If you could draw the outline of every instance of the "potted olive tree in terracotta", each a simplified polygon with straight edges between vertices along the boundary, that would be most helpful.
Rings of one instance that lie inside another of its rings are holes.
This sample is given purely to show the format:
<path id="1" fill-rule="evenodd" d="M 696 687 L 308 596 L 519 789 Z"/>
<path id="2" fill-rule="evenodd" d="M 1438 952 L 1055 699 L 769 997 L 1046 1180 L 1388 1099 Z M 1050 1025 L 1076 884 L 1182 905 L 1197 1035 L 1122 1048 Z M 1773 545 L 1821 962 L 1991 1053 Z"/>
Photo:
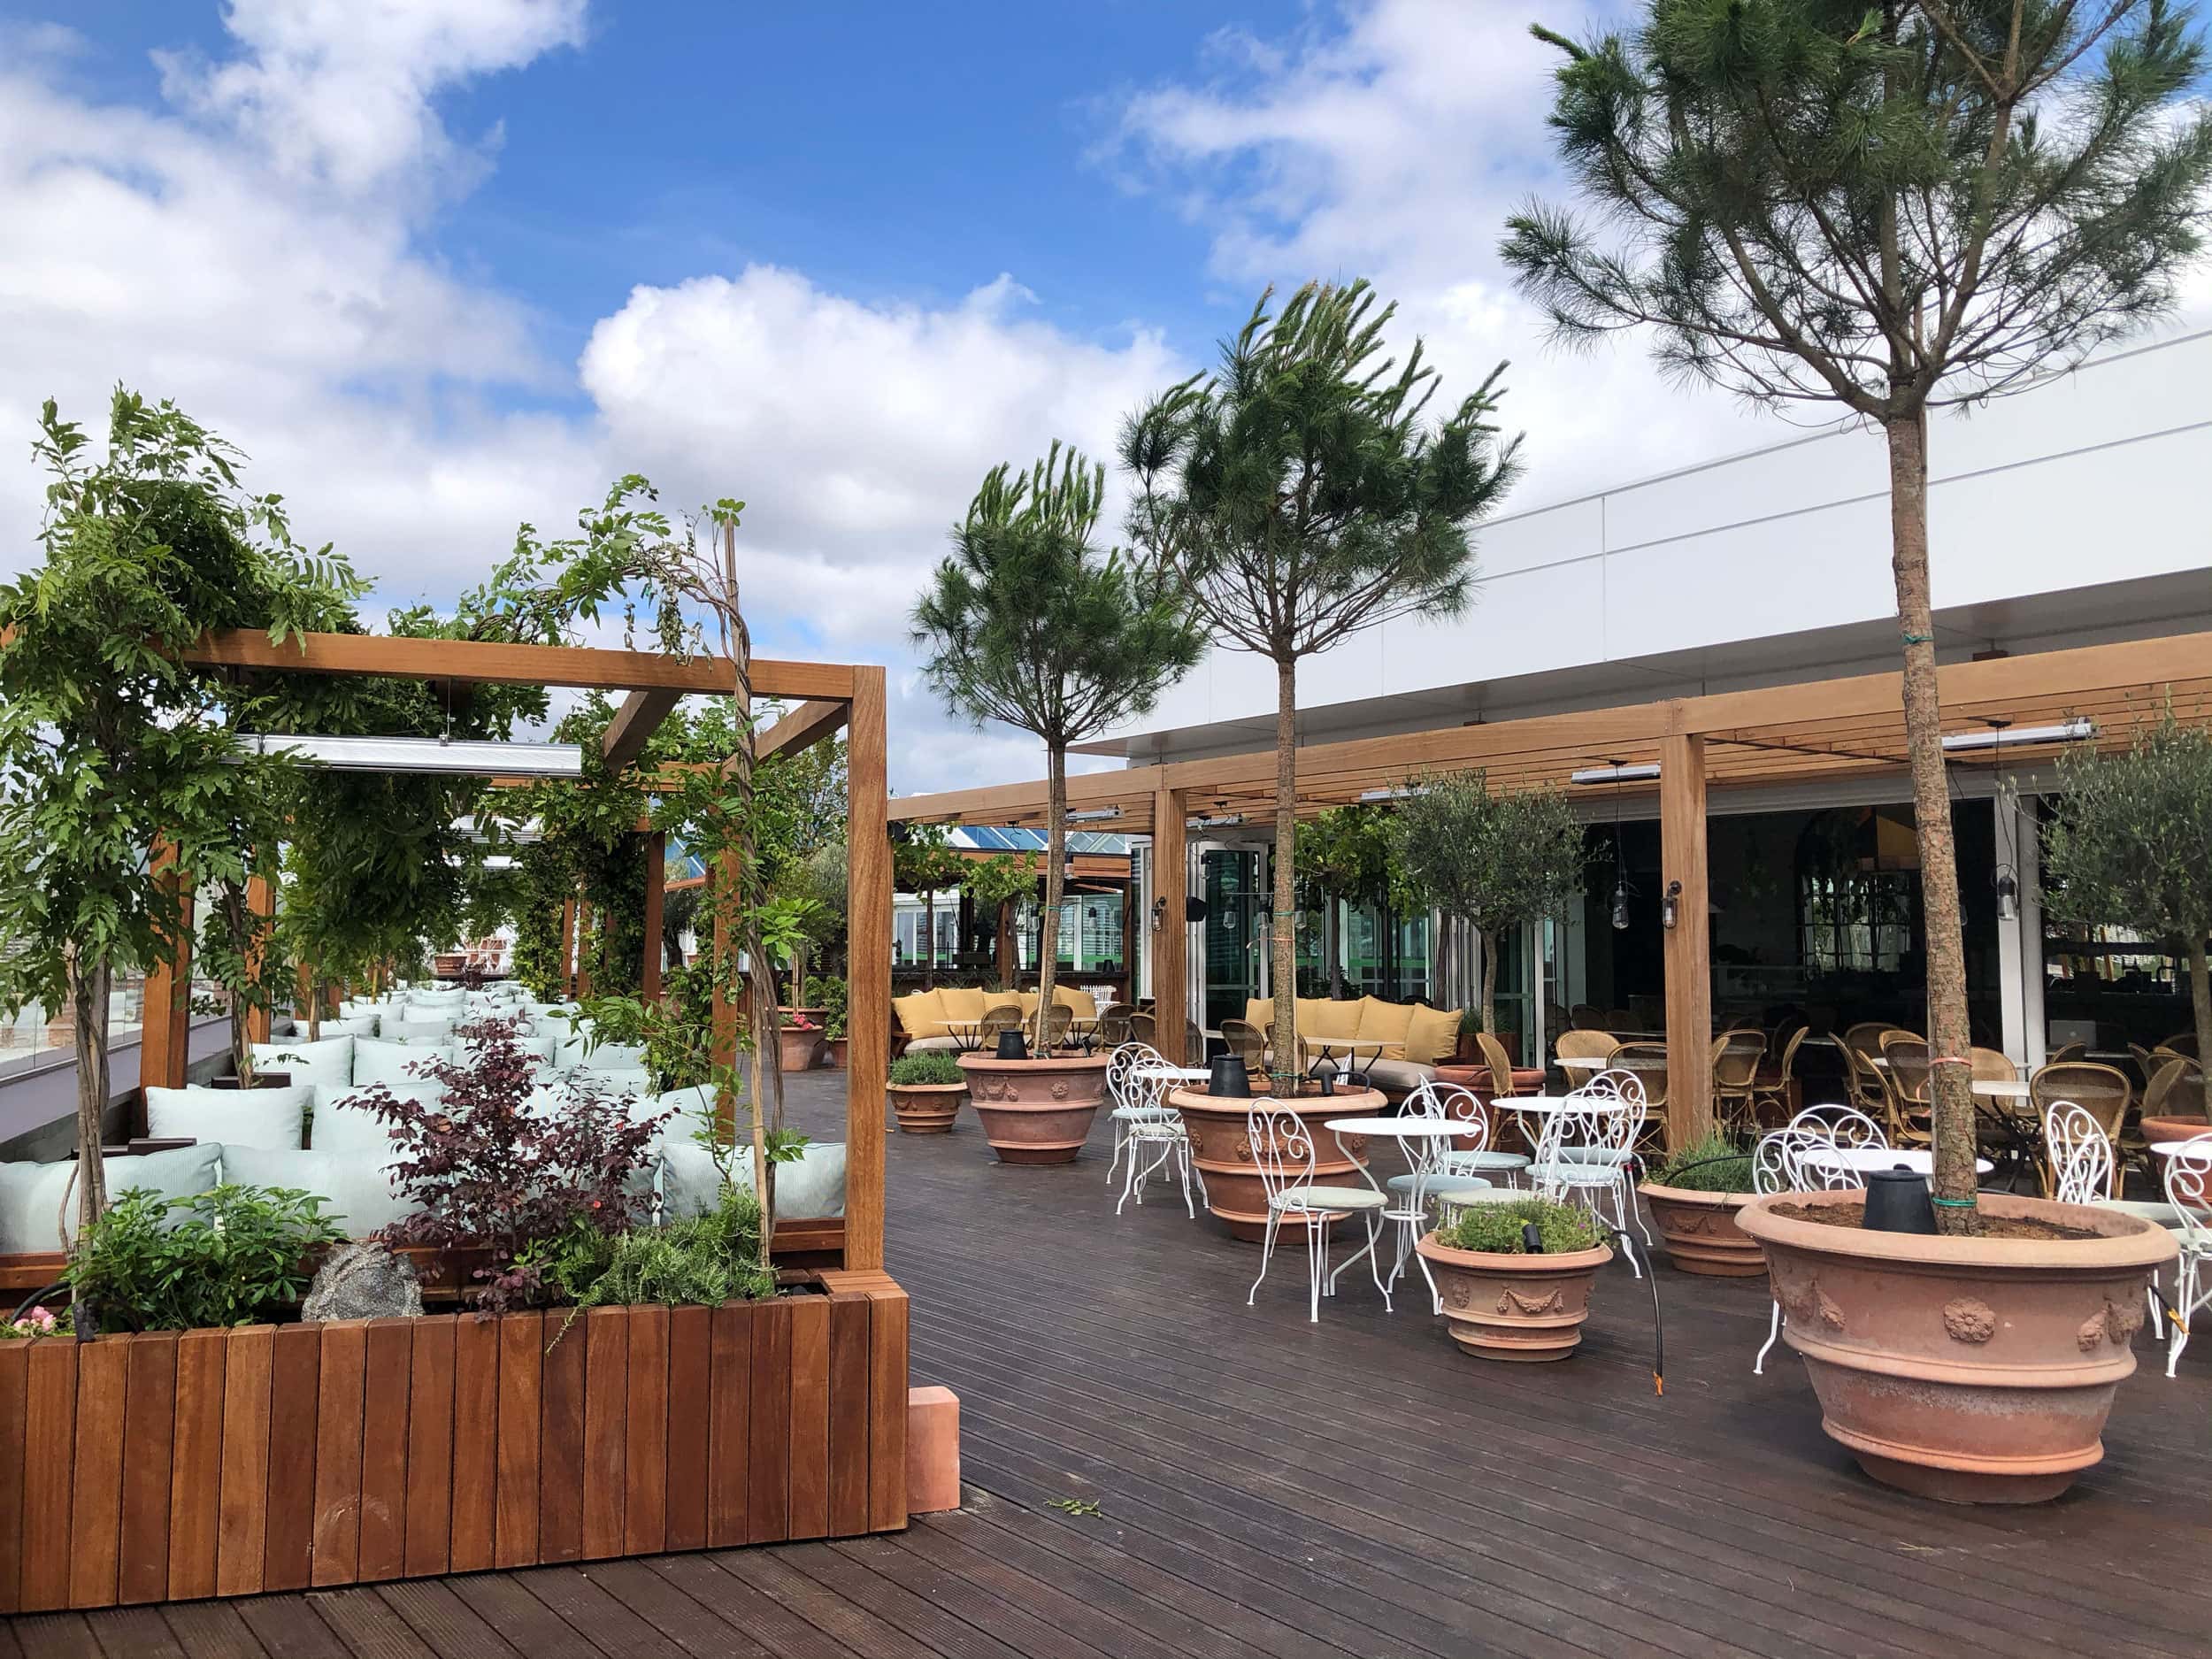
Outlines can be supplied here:
<path id="1" fill-rule="evenodd" d="M 887 1090 L 899 1131 L 907 1133 L 946 1133 L 953 1127 L 960 1105 L 968 1094 L 967 1076 L 955 1056 L 940 1051 L 926 1051 L 900 1057 L 890 1065 Z"/>
<path id="2" fill-rule="evenodd" d="M 1040 942 L 1039 1018 L 1025 1041 L 1002 1042 L 999 1054 L 963 1056 L 973 1099 L 993 1149 L 1008 1163 L 1059 1163 L 1075 1160 L 1104 1096 L 1109 1056 L 1042 1053 L 1047 1013 L 1055 1004 L 1057 931 L 1066 862 L 1066 753 L 1071 744 L 1148 710 L 1160 691 L 1194 664 L 1203 642 L 1179 589 L 1163 580 L 1156 562 L 1118 550 L 1101 553 L 1094 540 L 1103 497 L 1103 470 L 1057 444 L 1025 475 L 1002 465 L 989 472 L 914 614 L 915 641 L 927 651 L 924 672 L 951 709 L 978 724 L 996 719 L 1034 733 L 1048 748 L 1047 856 Z"/>
<path id="3" fill-rule="evenodd" d="M 2101 1455 L 2101 1428 L 2131 1356 L 2147 1276 L 2177 1248 L 2162 1227 L 2112 1210 L 1978 1194 L 1962 904 L 1932 609 L 1929 415 L 2030 385 L 2172 308 L 2179 273 L 2201 246 L 2197 204 L 2212 179 L 2212 131 L 2193 95 L 2204 58 L 2200 39 L 2163 0 L 2116 0 L 2111 5 L 1970 7 L 1947 0 L 1865 8 L 1763 6 L 1756 30 L 1721 44 L 1733 20 L 1683 27 L 1691 12 L 1670 0 L 1643 0 L 1626 26 L 1588 46 L 1540 30 L 1562 52 L 1552 123 L 1569 169 L 1598 211 L 1590 218 L 1538 204 L 1512 217 L 1502 257 L 1564 337 L 1585 341 L 1627 325 L 1654 328 L 1662 361 L 1767 404 L 1832 408 L 1883 433 L 1901 672 L 1901 708 L 1918 840 L 1933 1148 L 1932 1185 L 1911 1232 L 1870 1226 L 1859 1193 L 1760 1195 L 1740 1209 L 1738 1225 L 1763 1243 L 1790 1343 L 1804 1358 L 1830 1433 L 1875 1478 L 1939 1499 L 2022 1502 L 2054 1496 Z M 1880 142 L 1838 145 L 1836 134 L 1879 128 Z"/>
<path id="4" fill-rule="evenodd" d="M 1664 1240 L 1671 1261 L 1679 1271 L 1705 1276 L 1757 1277 L 1765 1274 L 1765 1259 L 1759 1243 L 1736 1225 L 1737 1212 L 1754 1195 L 1753 1157 L 1725 1137 L 1717 1133 L 1674 1154 L 1638 1188 Z"/>
<path id="5" fill-rule="evenodd" d="M 1586 1210 L 1550 1199 L 1532 1196 L 1470 1204 L 1416 1244 L 1436 1285 L 1451 1336 L 1464 1351 L 1482 1357 L 1523 1362 L 1565 1359 L 1578 1348 L 1598 1271 L 1614 1254 Z M 1532 1226 L 1540 1248 L 1531 1250 L 1528 1232 Z"/>

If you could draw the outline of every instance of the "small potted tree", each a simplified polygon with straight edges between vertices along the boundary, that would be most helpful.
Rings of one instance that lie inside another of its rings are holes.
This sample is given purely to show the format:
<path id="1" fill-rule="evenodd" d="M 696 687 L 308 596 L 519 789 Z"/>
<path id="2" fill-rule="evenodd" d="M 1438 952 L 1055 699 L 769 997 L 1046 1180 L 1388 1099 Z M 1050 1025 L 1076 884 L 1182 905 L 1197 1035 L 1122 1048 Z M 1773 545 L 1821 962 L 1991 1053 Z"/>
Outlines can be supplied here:
<path id="1" fill-rule="evenodd" d="M 844 1070 L 848 1062 L 847 1025 L 849 990 L 848 982 L 841 977 L 826 976 L 815 981 L 815 987 L 823 1007 L 823 1032 L 828 1064 L 833 1069 Z"/>
<path id="2" fill-rule="evenodd" d="M 1160 691 L 1194 664 L 1203 643 L 1181 594 L 1152 559 L 1096 549 L 1094 538 L 1103 500 L 1103 470 L 1057 444 L 1025 475 L 1002 465 L 988 473 L 914 616 L 916 641 L 927 650 L 924 673 L 952 709 L 976 722 L 997 719 L 1034 733 L 1047 747 L 1048 780 L 1044 904 L 1041 920 L 1038 1018 L 1026 1042 L 1002 1043 L 1000 1054 L 962 1056 L 992 1148 L 1007 1163 L 1064 1163 L 1076 1159 L 1104 1095 L 1108 1055 L 1052 1055 L 1044 1040 L 1047 1015 L 1055 1004 L 1057 929 L 1066 864 L 1066 753 L 1071 745 L 1148 710 Z"/>
<path id="3" fill-rule="evenodd" d="M 1760 1244 L 1736 1226 L 1736 1212 L 1755 1194 L 1752 1156 L 1723 1135 L 1715 1133 L 1673 1154 L 1639 1189 L 1663 1237 L 1671 1261 L 1679 1271 L 1705 1276 L 1757 1277 L 1765 1274 L 1765 1262 Z"/>
<path id="4" fill-rule="evenodd" d="M 1435 1281 L 1451 1335 L 1464 1351 L 1482 1357 L 1526 1362 L 1569 1357 L 1578 1345 L 1597 1272 L 1614 1254 L 1588 1212 L 1571 1205 L 1532 1195 L 1513 1200 L 1472 1203 L 1416 1244 Z"/>
<path id="5" fill-rule="evenodd" d="M 927 1051 L 903 1056 L 890 1066 L 887 1089 L 900 1133 L 920 1134 L 949 1133 L 953 1126 L 960 1106 L 968 1094 L 967 1075 L 955 1056 L 941 1051 Z"/>

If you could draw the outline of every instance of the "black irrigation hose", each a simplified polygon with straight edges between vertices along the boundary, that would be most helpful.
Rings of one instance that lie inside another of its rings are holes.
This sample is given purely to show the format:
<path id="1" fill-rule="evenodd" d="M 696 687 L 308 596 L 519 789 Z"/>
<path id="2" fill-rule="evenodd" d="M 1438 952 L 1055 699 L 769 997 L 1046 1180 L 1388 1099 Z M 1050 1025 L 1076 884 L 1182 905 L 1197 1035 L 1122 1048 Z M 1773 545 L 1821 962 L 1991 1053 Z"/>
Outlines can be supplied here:
<path id="1" fill-rule="evenodd" d="M 1643 1275 L 1649 1284 L 1654 1317 L 1655 1354 L 1653 1371 L 1655 1394 L 1663 1398 L 1663 1374 L 1664 1363 L 1663 1334 L 1655 1263 L 1650 1271 Z M 1523 1241 L 1526 1254 L 1543 1254 L 1540 1233 L 1536 1222 L 1531 1221 L 1524 1225 Z M 1633 1245 L 1624 1229 L 1616 1227 L 1593 1213 L 1591 1218 L 1594 1224 L 1616 1239 L 1632 1254 Z"/>
<path id="2" fill-rule="evenodd" d="M 19 1304 L 11 1317 L 11 1323 L 20 1322 L 32 1309 L 42 1303 L 47 1297 L 56 1292 L 67 1289 L 70 1282 L 65 1279 L 37 1289 Z"/>

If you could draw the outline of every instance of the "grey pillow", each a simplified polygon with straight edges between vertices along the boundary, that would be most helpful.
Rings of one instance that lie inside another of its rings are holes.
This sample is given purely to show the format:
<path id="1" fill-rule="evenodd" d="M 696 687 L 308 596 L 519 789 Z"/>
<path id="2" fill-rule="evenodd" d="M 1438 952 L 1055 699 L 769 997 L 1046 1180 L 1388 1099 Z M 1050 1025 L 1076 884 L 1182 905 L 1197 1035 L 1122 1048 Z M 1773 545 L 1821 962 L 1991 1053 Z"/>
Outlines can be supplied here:
<path id="1" fill-rule="evenodd" d="M 324 1151 L 273 1151 L 257 1148 L 225 1147 L 221 1149 L 223 1179 L 232 1184 L 301 1189 L 325 1198 L 324 1215 L 348 1237 L 362 1237 L 412 1212 L 414 1207 L 394 1192 L 388 1176 L 389 1160 Z"/>
<path id="2" fill-rule="evenodd" d="M 352 1081 L 357 1086 L 380 1082 L 399 1084 L 421 1080 L 410 1068 L 432 1060 L 449 1060 L 454 1057 L 450 1047 L 442 1044 L 403 1042 L 395 1041 L 356 1039 Z"/>
<path id="3" fill-rule="evenodd" d="M 776 1166 L 777 1213 L 781 1218 L 842 1217 L 846 1209 L 846 1148 L 842 1143 L 818 1143 L 807 1145 L 800 1160 Z M 696 1145 L 671 1143 L 664 1144 L 661 1188 L 664 1215 L 670 1218 L 704 1213 L 719 1204 L 720 1178 L 713 1157 Z M 733 1156 L 733 1177 L 740 1186 L 751 1188 L 751 1148 L 744 1148 Z"/>
<path id="4" fill-rule="evenodd" d="M 311 1086 L 343 1083 L 350 1078 L 354 1041 L 352 1034 L 342 1034 L 310 1041 L 303 1033 L 290 1040 L 248 1045 L 257 1071 L 289 1073 L 293 1084 Z"/>
<path id="5" fill-rule="evenodd" d="M 149 1136 L 158 1139 L 175 1138 L 256 1146 L 275 1149 L 298 1149 L 303 1143 L 305 1114 L 313 1102 L 314 1087 L 303 1083 L 283 1088 L 227 1090 L 202 1087 L 174 1089 L 148 1087 L 144 1092 Z"/>
<path id="6" fill-rule="evenodd" d="M 73 1242 L 76 1223 L 75 1160 L 50 1163 L 0 1163 L 0 1254 L 53 1251 L 65 1248 L 64 1237 Z M 134 1187 L 174 1198 L 208 1191 L 218 1184 L 218 1166 L 225 1148 L 211 1141 L 137 1156 L 117 1156 L 103 1159 L 104 1180 L 111 1200 Z"/>
<path id="7" fill-rule="evenodd" d="M 441 1085 L 427 1079 L 409 1079 L 376 1086 L 318 1087 L 308 1145 L 313 1151 L 380 1159 L 390 1156 L 390 1126 L 370 1110 L 350 1103 L 371 1087 L 379 1087 L 396 1099 L 407 1099 L 434 1105 L 443 1102 L 444 1090 Z"/>

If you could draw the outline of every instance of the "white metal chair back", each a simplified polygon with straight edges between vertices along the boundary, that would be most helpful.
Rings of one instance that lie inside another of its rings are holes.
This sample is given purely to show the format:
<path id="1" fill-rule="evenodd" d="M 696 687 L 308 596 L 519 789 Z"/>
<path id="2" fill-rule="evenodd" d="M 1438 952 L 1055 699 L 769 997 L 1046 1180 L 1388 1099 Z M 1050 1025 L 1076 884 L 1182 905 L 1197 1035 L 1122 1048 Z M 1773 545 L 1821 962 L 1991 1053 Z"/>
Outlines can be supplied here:
<path id="1" fill-rule="evenodd" d="M 1131 1093 L 1139 1068 L 1167 1065 L 1165 1056 L 1150 1044 L 1132 1041 L 1118 1047 L 1109 1060 L 1106 1081 L 1110 1101 L 1117 1107 L 1139 1103 Z"/>
<path id="2" fill-rule="evenodd" d="M 1258 1176 L 1271 1207 L 1285 1193 L 1312 1184 L 1317 1158 L 1310 1133 L 1295 1113 L 1276 1109 L 1251 1111 L 1248 1121 L 1247 1139 L 1255 1171 Z"/>
<path id="3" fill-rule="evenodd" d="M 1458 1084 L 1431 1082 L 1423 1086 L 1437 1109 L 1431 1114 L 1448 1118 L 1459 1125 L 1454 1141 L 1443 1142 L 1442 1162 L 1448 1166 L 1453 1154 L 1472 1154 L 1490 1150 L 1491 1114 L 1479 1095 L 1471 1089 Z"/>
<path id="4" fill-rule="evenodd" d="M 2212 1212 L 2212 1133 L 2191 1138 L 2175 1153 L 2164 1156 L 2163 1184 L 2168 1201 L 2179 1213 L 2178 1230 L 2185 1250 L 2201 1256 L 2212 1250 L 2212 1226 L 2207 1226 L 2207 1212 Z"/>
<path id="5" fill-rule="evenodd" d="M 1531 1178 L 1538 1192 L 1556 1198 L 1563 1189 L 1562 1173 L 1567 1165 L 1583 1161 L 1567 1156 L 1570 1148 L 1578 1153 L 1630 1151 L 1643 1112 L 1640 1085 L 1625 1073 L 1611 1072 L 1593 1079 L 1591 1085 L 1569 1095 L 1561 1110 L 1546 1114 L 1540 1130 Z M 1626 1079 L 1627 1090 L 1615 1079 Z"/>
<path id="6" fill-rule="evenodd" d="M 1839 1104 L 1809 1106 L 1800 1110 L 1786 1125 L 1791 1130 L 1808 1131 L 1842 1148 L 1867 1147 L 1886 1148 L 1888 1144 L 1886 1132 L 1872 1116 L 1855 1107 Z"/>
<path id="7" fill-rule="evenodd" d="M 2059 1202 L 2093 1204 L 2115 1196 L 2116 1161 L 2112 1143 L 2095 1116 L 2076 1102 L 2056 1101 L 2044 1113 L 2045 1136 L 2054 1178 L 2053 1197 Z"/>
<path id="8" fill-rule="evenodd" d="M 1443 1137 L 1408 1136 L 1402 1143 L 1409 1166 L 1415 1174 L 1426 1178 L 1442 1171 L 1442 1151 L 1449 1142 Z M 1400 1107 L 1400 1118 L 1442 1121 L 1447 1114 L 1433 1081 L 1422 1081 L 1409 1094 Z"/>

